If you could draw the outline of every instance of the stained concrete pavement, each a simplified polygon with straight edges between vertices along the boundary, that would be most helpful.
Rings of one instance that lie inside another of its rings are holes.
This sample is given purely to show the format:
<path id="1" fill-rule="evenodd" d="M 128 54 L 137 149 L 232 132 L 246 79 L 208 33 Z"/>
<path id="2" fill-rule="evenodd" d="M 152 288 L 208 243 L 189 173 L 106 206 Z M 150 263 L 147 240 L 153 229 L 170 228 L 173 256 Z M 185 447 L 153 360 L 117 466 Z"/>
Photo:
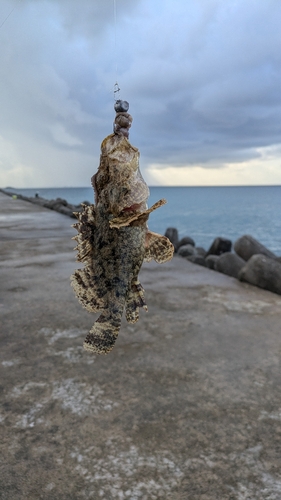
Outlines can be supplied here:
<path id="1" fill-rule="evenodd" d="M 123 324 L 116 346 L 109 355 L 101 357 L 82 351 L 83 340 L 95 317 L 85 311 L 77 301 L 69 284 L 69 277 L 77 266 L 71 238 L 74 234 L 69 218 L 21 200 L 14 200 L 0 192 L 0 278 L 1 404 L 0 419 L 1 447 L 0 498 L 7 500 L 50 500 L 103 499 L 240 500 L 253 499 L 281 500 L 281 396 L 280 392 L 281 316 L 281 297 L 192 264 L 179 257 L 164 265 L 145 264 L 141 273 L 141 281 L 145 289 L 149 312 L 143 314 L 136 325 Z"/>

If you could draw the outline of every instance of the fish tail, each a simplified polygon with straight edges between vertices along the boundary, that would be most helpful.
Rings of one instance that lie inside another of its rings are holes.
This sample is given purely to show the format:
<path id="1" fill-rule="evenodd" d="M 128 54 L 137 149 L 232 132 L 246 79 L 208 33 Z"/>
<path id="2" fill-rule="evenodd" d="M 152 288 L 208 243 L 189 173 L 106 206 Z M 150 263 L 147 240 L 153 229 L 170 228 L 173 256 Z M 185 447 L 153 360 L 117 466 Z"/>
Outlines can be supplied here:
<path id="1" fill-rule="evenodd" d="M 121 324 L 121 320 L 117 323 L 113 324 L 112 319 L 101 315 L 95 323 L 89 332 L 85 339 L 84 344 L 84 349 L 93 353 L 102 354 L 106 354 L 110 352 L 113 348 L 117 339 Z"/>
<path id="2" fill-rule="evenodd" d="M 84 342 L 84 348 L 88 351 L 99 354 L 106 354 L 113 349 L 119 333 L 121 325 L 121 321 L 125 303 L 125 293 L 117 300 L 115 297 L 115 304 L 112 299 L 105 311 L 98 318 L 89 332 Z"/>

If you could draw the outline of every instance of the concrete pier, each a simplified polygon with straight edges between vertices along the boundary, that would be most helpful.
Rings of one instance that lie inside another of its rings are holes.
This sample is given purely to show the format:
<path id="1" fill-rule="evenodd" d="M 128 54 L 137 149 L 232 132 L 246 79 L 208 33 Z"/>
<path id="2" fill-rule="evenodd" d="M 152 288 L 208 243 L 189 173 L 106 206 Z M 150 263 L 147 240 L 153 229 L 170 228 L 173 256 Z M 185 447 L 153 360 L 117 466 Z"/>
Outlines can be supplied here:
<path id="1" fill-rule="evenodd" d="M 281 500 L 281 384 L 280 366 L 281 344 L 281 297 L 188 262 L 179 256 L 163 266 L 153 263 L 144 265 L 140 277 L 145 290 L 149 313 L 143 312 L 136 326 L 124 322 L 114 350 L 106 356 L 92 355 L 82 350 L 83 341 L 95 318 L 78 303 L 70 286 L 69 278 L 76 266 L 71 219 L 55 212 L 0 193 L 0 379 L 1 398 L 0 421 L 1 445 L 0 498 L 7 500 L 75 500 L 79 499 L 110 500 L 249 500 Z"/>

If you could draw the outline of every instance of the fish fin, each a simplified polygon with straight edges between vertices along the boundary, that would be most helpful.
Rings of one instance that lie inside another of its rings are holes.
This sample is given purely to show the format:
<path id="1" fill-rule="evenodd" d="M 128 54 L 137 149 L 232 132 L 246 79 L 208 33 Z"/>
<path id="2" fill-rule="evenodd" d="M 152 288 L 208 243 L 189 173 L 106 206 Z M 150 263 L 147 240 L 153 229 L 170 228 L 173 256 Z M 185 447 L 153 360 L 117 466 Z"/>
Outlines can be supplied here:
<path id="1" fill-rule="evenodd" d="M 118 336 L 121 325 L 121 321 L 125 304 L 127 292 L 127 287 L 125 282 L 116 277 L 111 280 L 109 287 L 105 288 L 106 294 L 105 293 L 106 306 L 86 337 L 84 344 L 84 348 L 89 351 L 100 354 L 106 354 L 111 351 L 114 346 Z"/>
<path id="2" fill-rule="evenodd" d="M 86 337 L 83 345 L 84 349 L 90 352 L 98 354 L 106 354 L 110 352 L 113 348 L 117 339 L 120 327 L 118 328 L 113 328 L 110 322 L 106 323 L 98 323 L 96 322 Z"/>
<path id="3" fill-rule="evenodd" d="M 105 302 L 103 297 L 99 297 L 99 289 L 98 282 L 97 278 L 94 279 L 93 275 L 90 268 L 88 267 L 76 270 L 71 277 L 71 284 L 78 299 L 81 304 L 90 312 L 97 312 L 101 310 L 105 307 Z"/>
<path id="4" fill-rule="evenodd" d="M 75 249 L 77 252 L 77 256 L 76 260 L 85 264 L 85 268 L 76 270 L 71 277 L 71 284 L 80 303 L 90 312 L 98 312 L 105 308 L 105 301 L 103 296 L 101 296 L 100 277 L 103 271 L 98 265 L 93 270 L 93 262 L 97 260 L 97 252 L 95 244 L 96 216 L 94 204 L 88 205 L 82 204 L 82 211 L 75 213 L 78 221 L 72 226 L 77 230 L 78 234 L 72 238 L 78 243 Z"/>
<path id="5" fill-rule="evenodd" d="M 125 212 L 118 216 L 110 220 L 109 224 L 112 229 L 113 227 L 118 228 L 128 226 L 132 224 L 133 225 L 137 225 L 137 222 L 141 223 L 146 222 L 149 216 L 149 214 L 166 203 L 166 199 L 161 199 L 153 205 L 148 209 L 144 211 L 140 212 L 130 212 L 132 213 Z"/>
<path id="6" fill-rule="evenodd" d="M 148 311 L 147 306 L 145 300 L 144 293 L 144 289 L 139 281 L 135 281 L 132 285 L 127 295 L 125 307 L 126 314 L 126 318 L 127 322 L 132 323 L 136 323 L 139 318 L 139 308 L 141 307 Z"/>
<path id="7" fill-rule="evenodd" d="M 147 263 L 153 259 L 158 263 L 163 263 L 172 259 L 174 252 L 174 247 L 168 238 L 159 234 L 147 230 L 145 245 L 145 255 L 144 259 Z"/>
<path id="8" fill-rule="evenodd" d="M 106 354 L 112 350 L 114 346 L 118 336 L 120 329 L 121 325 L 121 321 L 124 305 L 124 301 L 122 301 L 118 304 L 116 304 L 104 311 L 99 317 L 94 324 L 86 337 L 83 345 L 85 350 L 99 354 Z"/>
<path id="9" fill-rule="evenodd" d="M 77 246 L 75 248 L 77 251 L 77 256 L 76 260 L 79 262 L 82 262 L 86 264 L 90 262 L 90 259 L 92 259 L 95 247 L 94 244 L 94 237 L 96 225 L 95 207 L 92 203 L 92 205 L 82 205 L 82 211 L 75 214 L 79 222 L 77 222 L 71 226 L 77 230 L 78 234 L 72 238 L 77 242 Z"/>

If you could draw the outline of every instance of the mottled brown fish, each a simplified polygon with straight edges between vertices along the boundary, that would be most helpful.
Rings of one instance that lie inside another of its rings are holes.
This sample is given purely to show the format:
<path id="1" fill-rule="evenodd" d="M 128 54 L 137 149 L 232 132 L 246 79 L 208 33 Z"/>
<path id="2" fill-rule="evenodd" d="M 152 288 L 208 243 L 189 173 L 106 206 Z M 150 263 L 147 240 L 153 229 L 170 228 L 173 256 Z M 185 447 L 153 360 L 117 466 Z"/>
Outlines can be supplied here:
<path id="1" fill-rule="evenodd" d="M 100 164 L 97 173 L 92 179 L 95 196 L 95 205 L 83 206 L 82 212 L 76 214 L 78 221 L 74 226 L 79 234 L 73 238 L 77 241 L 77 261 L 84 263 L 84 268 L 76 270 L 71 278 L 73 288 L 78 299 L 88 311 L 101 313 L 86 338 L 84 344 L 85 349 L 95 353 L 106 354 L 113 348 L 119 332 L 124 308 L 127 321 L 131 323 L 138 321 L 140 308 L 147 310 L 143 288 L 138 280 L 138 276 L 142 263 L 153 259 L 157 262 L 162 263 L 171 259 L 175 248 L 167 238 L 148 230 L 147 221 L 151 212 L 167 202 L 161 199 L 148 210 L 147 205 L 149 190 L 139 170 L 139 150 L 131 145 L 128 139 L 128 132 L 133 118 L 127 113 L 128 105 L 127 101 L 117 101 L 114 133 L 105 138 L 101 145 Z"/>

